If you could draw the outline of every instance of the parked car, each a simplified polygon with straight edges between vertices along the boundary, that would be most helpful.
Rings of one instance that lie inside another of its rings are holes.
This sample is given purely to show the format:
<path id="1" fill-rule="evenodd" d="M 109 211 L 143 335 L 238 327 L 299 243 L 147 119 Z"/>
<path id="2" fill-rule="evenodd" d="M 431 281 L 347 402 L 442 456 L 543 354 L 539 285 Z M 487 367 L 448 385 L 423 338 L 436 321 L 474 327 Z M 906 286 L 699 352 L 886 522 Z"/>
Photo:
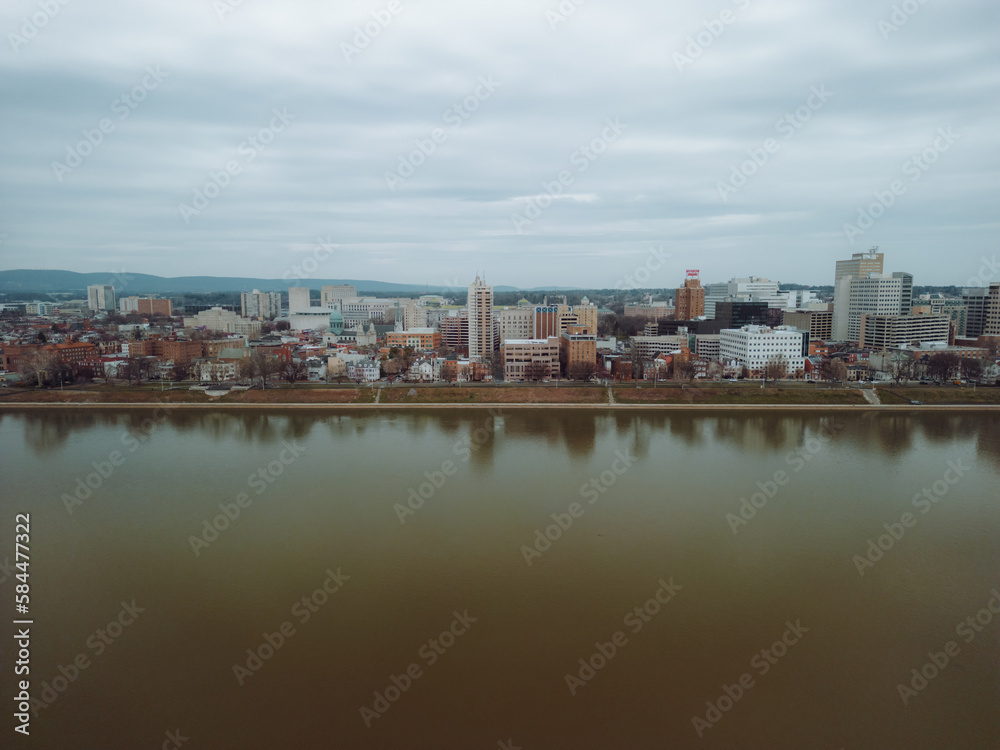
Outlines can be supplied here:
<path id="1" fill-rule="evenodd" d="M 922 402 L 918 400 L 910 400 L 910 404 L 913 405 L 922 405 Z"/>

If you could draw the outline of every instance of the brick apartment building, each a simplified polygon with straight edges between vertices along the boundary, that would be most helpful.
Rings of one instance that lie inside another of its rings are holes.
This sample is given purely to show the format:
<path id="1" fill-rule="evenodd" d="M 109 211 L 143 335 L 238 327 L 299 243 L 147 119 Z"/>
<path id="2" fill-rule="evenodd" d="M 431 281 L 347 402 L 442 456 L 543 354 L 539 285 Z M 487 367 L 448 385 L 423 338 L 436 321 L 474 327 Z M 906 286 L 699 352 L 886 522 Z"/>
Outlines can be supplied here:
<path id="1" fill-rule="evenodd" d="M 568 326 L 559 339 L 559 354 L 561 370 L 564 376 L 571 376 L 584 367 L 596 370 L 597 352 L 596 336 L 588 326 Z"/>
<path id="2" fill-rule="evenodd" d="M 442 339 L 441 333 L 430 328 L 416 328 L 412 330 L 388 332 L 387 337 L 387 347 L 411 348 L 417 351 L 429 351 L 438 349 L 441 345 Z"/>

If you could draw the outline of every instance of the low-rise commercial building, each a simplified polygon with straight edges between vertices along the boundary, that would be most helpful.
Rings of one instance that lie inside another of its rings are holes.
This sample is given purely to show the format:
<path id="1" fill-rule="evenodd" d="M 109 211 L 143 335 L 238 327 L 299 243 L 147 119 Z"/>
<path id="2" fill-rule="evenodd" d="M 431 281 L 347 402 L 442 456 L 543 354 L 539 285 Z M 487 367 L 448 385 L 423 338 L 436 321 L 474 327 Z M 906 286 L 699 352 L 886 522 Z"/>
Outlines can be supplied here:
<path id="1" fill-rule="evenodd" d="M 25 312 L 27 315 L 42 316 L 49 316 L 54 315 L 57 309 L 55 303 L 45 302 L 31 302 L 25 304 Z"/>
<path id="2" fill-rule="evenodd" d="M 411 348 L 416 351 L 429 351 L 438 349 L 441 345 L 441 333 L 431 328 L 415 328 L 410 330 L 388 332 L 387 337 L 387 347 Z"/>
<path id="3" fill-rule="evenodd" d="M 469 345 L 469 318 L 466 310 L 453 311 L 453 313 L 441 318 L 439 328 L 442 339 L 442 344 L 456 352 L 467 352 Z"/>
<path id="4" fill-rule="evenodd" d="M 772 328 L 764 326 L 748 325 L 737 329 L 723 329 L 720 333 L 720 357 L 725 364 L 735 363 L 738 368 L 745 367 L 752 376 L 761 376 L 769 362 L 780 360 L 785 362 L 788 377 L 804 370 L 804 360 L 808 353 L 809 333 L 804 331 L 785 327 Z"/>
<path id="5" fill-rule="evenodd" d="M 782 314 L 782 325 L 796 328 L 800 330 L 809 331 L 811 339 L 826 341 L 832 339 L 834 314 L 832 310 L 799 310 L 785 310 Z"/>
<path id="6" fill-rule="evenodd" d="M 504 366 L 504 375 L 506 380 L 513 381 L 528 379 L 541 379 L 558 378 L 560 369 L 559 346 L 559 337 L 550 336 L 544 339 L 509 339 L 501 348 Z"/>
<path id="7" fill-rule="evenodd" d="M 624 315 L 627 317 L 635 317 L 644 318 L 648 320 L 656 320 L 665 319 L 675 314 L 675 308 L 671 306 L 666 302 L 632 305 L 626 305 L 624 309 Z"/>
<path id="8" fill-rule="evenodd" d="M 860 319 L 861 336 L 859 342 L 859 347 L 882 351 L 893 348 L 897 348 L 916 342 L 949 342 L 951 315 L 873 315 L 861 314 Z"/>
<path id="9" fill-rule="evenodd" d="M 686 361 L 690 356 L 689 337 L 686 333 L 670 336 L 634 336 L 629 340 L 636 348 L 641 358 L 651 360 L 661 353 L 668 354 L 676 352 L 680 352 L 679 360 Z"/>
<path id="10" fill-rule="evenodd" d="M 705 334 L 701 335 L 695 335 L 695 354 L 698 359 L 710 362 L 718 361 L 720 356 L 720 344 L 721 336 L 718 334 Z"/>
<path id="11" fill-rule="evenodd" d="M 119 298 L 119 311 L 123 314 L 154 315 L 172 316 L 173 312 L 172 301 L 168 299 L 157 298 L 150 296 L 146 297 L 131 296 Z"/>
<path id="12" fill-rule="evenodd" d="M 220 307 L 212 307 L 211 309 L 203 311 L 194 316 L 183 318 L 185 328 L 198 328 L 202 327 L 208 330 L 235 333 L 252 337 L 260 336 L 261 329 L 261 322 L 244 318 L 231 311 L 226 310 Z"/>

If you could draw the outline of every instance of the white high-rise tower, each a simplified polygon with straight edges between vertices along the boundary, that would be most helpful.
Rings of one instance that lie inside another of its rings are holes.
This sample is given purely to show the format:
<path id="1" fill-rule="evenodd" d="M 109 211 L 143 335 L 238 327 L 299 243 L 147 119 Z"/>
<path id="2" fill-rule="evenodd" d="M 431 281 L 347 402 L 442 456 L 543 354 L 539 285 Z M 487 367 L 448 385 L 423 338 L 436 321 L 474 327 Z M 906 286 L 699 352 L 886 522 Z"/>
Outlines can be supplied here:
<path id="1" fill-rule="evenodd" d="M 493 300 L 493 288 L 477 275 L 474 283 L 468 287 L 469 349 L 470 360 L 480 361 L 492 354 L 494 343 Z"/>

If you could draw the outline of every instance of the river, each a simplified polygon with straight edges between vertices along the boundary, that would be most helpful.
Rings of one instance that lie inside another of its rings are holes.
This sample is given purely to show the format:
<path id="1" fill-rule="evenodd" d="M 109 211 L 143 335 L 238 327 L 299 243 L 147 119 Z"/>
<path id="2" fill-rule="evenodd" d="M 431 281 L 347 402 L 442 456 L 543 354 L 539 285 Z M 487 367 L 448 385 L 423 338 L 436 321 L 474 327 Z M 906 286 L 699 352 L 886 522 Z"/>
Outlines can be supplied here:
<path id="1" fill-rule="evenodd" d="M 16 514 L 30 514 L 30 613 L 30 662 L 30 741 L 13 735 L 14 625 L 3 615 L 2 732 L 19 746 L 46 748 L 648 748 L 997 748 L 1000 736 L 1000 419 L 984 413 L 708 412 L 435 409 L 417 412 L 300 410 L 185 411 L 27 410 L 0 411 L 0 586 L 5 614 L 13 611 Z"/>

